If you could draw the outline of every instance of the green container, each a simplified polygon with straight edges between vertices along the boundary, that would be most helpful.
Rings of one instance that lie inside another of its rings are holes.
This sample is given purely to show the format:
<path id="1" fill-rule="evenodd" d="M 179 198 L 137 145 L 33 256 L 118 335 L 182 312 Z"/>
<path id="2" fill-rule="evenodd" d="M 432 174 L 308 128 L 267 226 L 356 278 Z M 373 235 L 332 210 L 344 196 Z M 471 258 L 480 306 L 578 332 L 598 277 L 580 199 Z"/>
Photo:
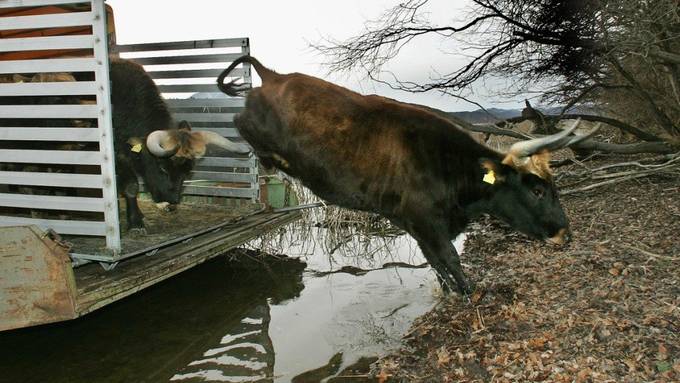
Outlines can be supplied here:
<path id="1" fill-rule="evenodd" d="M 289 183 L 276 176 L 261 176 L 260 179 L 261 195 L 264 197 L 262 202 L 273 208 L 280 208 L 293 206 L 297 206 L 299 203 L 298 199 L 294 192 L 291 188 Z"/>

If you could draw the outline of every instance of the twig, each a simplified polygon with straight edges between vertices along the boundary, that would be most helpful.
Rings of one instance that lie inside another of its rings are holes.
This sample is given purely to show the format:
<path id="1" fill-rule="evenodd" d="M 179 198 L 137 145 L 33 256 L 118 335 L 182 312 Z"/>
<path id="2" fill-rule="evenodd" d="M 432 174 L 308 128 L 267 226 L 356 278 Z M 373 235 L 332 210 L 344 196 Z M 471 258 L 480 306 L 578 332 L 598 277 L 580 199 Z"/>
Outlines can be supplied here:
<path id="1" fill-rule="evenodd" d="M 632 176 L 619 178 L 588 185 L 584 187 L 577 189 L 568 190 L 560 191 L 560 195 L 568 195 L 586 191 L 594 189 L 603 186 L 616 183 L 623 182 L 625 181 L 648 176 L 648 173 Z"/>
<path id="2" fill-rule="evenodd" d="M 668 161 L 664 163 L 658 164 L 643 164 L 636 161 L 628 162 L 606 165 L 598 168 L 592 169 L 592 172 L 595 172 L 613 168 L 620 167 L 632 166 L 636 166 L 644 168 L 655 168 L 664 166 L 672 163 L 680 159 L 680 153 L 677 153 L 673 155 L 666 155 L 649 159 L 650 162 L 655 161 L 661 159 L 668 159 Z"/>
<path id="3" fill-rule="evenodd" d="M 639 171 L 627 171 L 615 173 L 611 173 L 602 175 L 595 175 L 590 178 L 592 179 L 609 179 L 613 178 L 639 174 L 641 175 L 646 174 L 651 174 L 661 172 L 665 170 L 674 168 L 674 165 L 666 165 L 668 166 L 660 167 L 655 169 L 651 169 Z"/>
<path id="4" fill-rule="evenodd" d="M 379 317 L 382 319 L 383 319 L 387 318 L 393 315 L 397 312 L 403 308 L 407 307 L 409 304 L 407 303 L 397 307 L 384 316 Z"/>
<path id="5" fill-rule="evenodd" d="M 564 190 L 559 193 L 562 195 L 567 195 L 590 190 L 603 186 L 649 176 L 654 174 L 663 173 L 671 170 L 680 169 L 677 164 L 663 165 L 665 166 L 654 169 L 639 171 L 622 172 L 606 175 L 592 176 L 588 179 L 608 179 L 608 180 L 588 185 L 577 189 Z M 572 183 L 573 185 L 577 183 Z"/>
<path id="6" fill-rule="evenodd" d="M 675 257 L 656 254 L 637 247 L 631 245 L 625 244 L 619 244 L 621 247 L 639 251 L 640 252 L 645 255 L 651 258 L 672 261 L 680 261 L 680 257 Z"/>

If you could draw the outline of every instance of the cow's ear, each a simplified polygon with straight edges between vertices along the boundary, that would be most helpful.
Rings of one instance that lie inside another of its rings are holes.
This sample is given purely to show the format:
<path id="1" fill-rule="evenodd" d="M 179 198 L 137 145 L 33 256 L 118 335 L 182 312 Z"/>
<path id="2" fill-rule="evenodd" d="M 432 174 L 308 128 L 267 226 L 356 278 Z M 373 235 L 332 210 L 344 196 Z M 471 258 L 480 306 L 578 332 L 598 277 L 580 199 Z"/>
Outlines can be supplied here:
<path id="1" fill-rule="evenodd" d="M 192 127 L 191 128 L 191 124 L 187 121 L 185 120 L 181 120 L 178 125 L 178 129 L 190 131 Z"/>
<path id="2" fill-rule="evenodd" d="M 552 172 L 550 168 L 549 163 L 551 156 L 549 151 L 544 150 L 527 157 L 518 157 L 512 153 L 507 154 L 502 163 L 510 167 L 514 168 L 517 172 L 525 174 L 533 174 L 547 181 L 552 181 Z"/>
<path id="3" fill-rule="evenodd" d="M 182 138 L 180 141 L 182 143 L 176 154 L 177 157 L 181 157 L 193 160 L 204 156 L 206 149 L 206 144 L 203 138 L 200 134 L 201 131 L 189 131 L 190 127 L 187 129 L 181 127 L 178 131 Z M 190 125 L 184 121 L 188 126 Z"/>
<path id="4" fill-rule="evenodd" d="M 550 160 L 551 156 L 549 151 L 546 150 L 540 153 L 534 154 L 530 157 L 531 168 L 530 172 L 547 181 L 551 181 L 553 176 L 552 171 L 550 168 Z"/>
<path id="5" fill-rule="evenodd" d="M 135 153 L 140 153 L 144 146 L 144 141 L 142 138 L 138 137 L 132 137 L 127 140 L 127 143 L 130 145 L 129 150 Z"/>
<path id="6" fill-rule="evenodd" d="M 480 165 L 484 171 L 481 181 L 493 185 L 505 181 L 504 166 L 497 160 L 486 158 L 481 158 L 480 161 Z"/>

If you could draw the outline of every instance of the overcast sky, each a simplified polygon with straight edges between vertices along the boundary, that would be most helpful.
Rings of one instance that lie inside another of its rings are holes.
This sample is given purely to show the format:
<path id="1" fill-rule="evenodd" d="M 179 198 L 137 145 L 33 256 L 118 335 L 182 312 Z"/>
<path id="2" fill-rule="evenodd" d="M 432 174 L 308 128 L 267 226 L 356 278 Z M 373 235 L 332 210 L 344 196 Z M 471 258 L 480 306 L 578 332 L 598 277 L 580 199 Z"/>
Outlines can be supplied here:
<path id="1" fill-rule="evenodd" d="M 362 32 L 366 20 L 376 20 L 387 9 L 399 3 L 399 0 L 367 0 L 320 1 L 316 0 L 282 1 L 250 0 L 240 1 L 214 0 L 171 1 L 167 0 L 106 0 L 114 10 L 117 40 L 120 44 L 151 42 L 250 37 L 251 53 L 265 65 L 281 73 L 299 72 L 322 78 L 365 94 L 378 94 L 404 101 L 419 103 L 449 111 L 474 110 L 474 106 L 435 92 L 423 94 L 412 94 L 396 91 L 367 79 L 364 74 L 357 71 L 348 75 L 327 74 L 322 64 L 325 58 L 309 47 L 310 43 L 318 43 L 325 37 L 342 40 Z M 390 68 L 401 80 L 422 81 L 440 71 L 453 68 L 460 61 L 456 54 L 456 47 L 449 42 L 434 37 L 417 41 L 402 52 L 398 60 Z M 430 7 L 431 17 L 445 22 L 462 16 L 462 11 L 453 8 L 450 1 L 433 1 Z M 491 104 L 480 98 L 475 98 L 486 107 L 515 107 L 520 104 Z M 456 6 L 461 7 L 464 1 L 458 1 Z"/>

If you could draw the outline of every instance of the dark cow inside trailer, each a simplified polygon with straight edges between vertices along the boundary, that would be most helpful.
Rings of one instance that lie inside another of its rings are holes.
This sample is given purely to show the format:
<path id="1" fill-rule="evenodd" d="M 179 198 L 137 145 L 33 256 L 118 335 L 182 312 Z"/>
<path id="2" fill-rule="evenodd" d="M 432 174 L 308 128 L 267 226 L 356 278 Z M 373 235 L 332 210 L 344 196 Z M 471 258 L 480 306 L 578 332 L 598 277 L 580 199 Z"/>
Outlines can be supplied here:
<path id="1" fill-rule="evenodd" d="M 213 145 L 235 153 L 248 153 L 250 149 L 246 145 L 235 143 L 213 132 L 205 131 L 192 131 L 189 123 L 185 121 L 175 122 L 155 83 L 140 65 L 128 60 L 112 59 L 110 63 L 112 118 L 118 192 L 125 197 L 128 229 L 144 231 L 143 215 L 137 203 L 137 196 L 139 192 L 138 178 L 142 179 L 155 202 L 166 204 L 170 208 L 180 202 L 183 182 L 189 175 L 197 159 L 205 154 L 207 146 Z M 50 125 L 76 127 L 86 126 L 85 122 L 77 120 L 42 120 L 24 119 L 10 122 L 15 126 L 46 126 Z M 31 97 L 28 102 L 40 105 L 85 104 L 94 102 L 73 97 L 41 97 Z M 34 166 L 15 165 L 1 168 L 10 170 L 59 172 L 73 167 L 66 165 Z M 65 73 L 34 75 L 30 82 L 49 82 L 76 81 L 72 75 Z M 64 191 L 33 186 L 21 188 L 25 194 L 58 194 Z M 71 144 L 42 142 L 41 149 L 71 150 L 76 148 Z M 33 148 L 35 142 L 3 141 L 1 147 L 18 148 Z M 21 102 L 11 100 L 16 104 Z"/>
<path id="2" fill-rule="evenodd" d="M 190 126 L 186 121 L 174 122 L 169 111 L 154 82 L 141 66 L 130 61 L 115 58 L 110 65 L 112 115 L 118 191 L 126 198 L 126 211 L 128 227 L 132 229 L 143 229 L 143 216 L 137 204 L 137 196 L 139 192 L 138 176 L 142 178 L 154 201 L 160 203 L 179 204 L 181 196 L 183 181 L 189 176 L 196 159 L 205 155 L 207 146 L 212 145 L 236 153 L 247 153 L 251 150 L 245 145 L 233 142 L 211 131 L 192 131 Z"/>
<path id="3" fill-rule="evenodd" d="M 423 108 L 372 95 L 365 96 L 316 78 L 296 73 L 282 75 L 266 68 L 249 55 L 233 62 L 218 78 L 218 85 L 225 94 L 236 96 L 242 91 L 235 81 L 224 84 L 224 78 L 240 63 L 251 63 L 262 79 L 262 87 L 251 90 L 247 97 L 245 110 L 234 120 L 239 132 L 253 147 L 264 165 L 274 166 L 299 179 L 319 197 L 343 207 L 379 213 L 415 238 L 429 263 L 437 272 L 445 288 L 457 287 L 465 295 L 472 291 L 462 270 L 458 255 L 451 242 L 475 216 L 486 213 L 499 217 L 515 228 L 533 237 L 559 244 L 565 243 L 569 236 L 568 221 L 560 204 L 548 165 L 549 151 L 572 144 L 585 137 L 569 136 L 577 126 L 553 136 L 517 143 L 506 153 L 500 153 L 476 142 L 466 133 L 447 120 Z"/>

